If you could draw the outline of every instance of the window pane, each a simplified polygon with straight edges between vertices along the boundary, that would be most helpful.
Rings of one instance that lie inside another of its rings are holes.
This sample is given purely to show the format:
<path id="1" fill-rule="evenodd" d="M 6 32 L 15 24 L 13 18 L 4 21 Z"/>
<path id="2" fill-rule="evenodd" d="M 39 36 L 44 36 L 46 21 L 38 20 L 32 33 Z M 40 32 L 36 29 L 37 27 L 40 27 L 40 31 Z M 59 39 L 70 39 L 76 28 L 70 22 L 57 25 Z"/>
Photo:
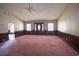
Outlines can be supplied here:
<path id="1" fill-rule="evenodd" d="M 42 25 L 42 31 L 44 31 L 43 24 Z"/>
<path id="2" fill-rule="evenodd" d="M 42 29 L 41 28 L 39 24 L 38 26 L 38 30 Z"/>
<path id="3" fill-rule="evenodd" d="M 54 24 L 52 23 L 48 23 L 48 31 L 53 31 L 54 29 Z"/>
<path id="4" fill-rule="evenodd" d="M 35 32 L 36 30 L 36 23 L 35 25 Z"/>
<path id="5" fill-rule="evenodd" d="M 31 31 L 31 24 L 28 24 L 26 25 L 27 31 Z"/>

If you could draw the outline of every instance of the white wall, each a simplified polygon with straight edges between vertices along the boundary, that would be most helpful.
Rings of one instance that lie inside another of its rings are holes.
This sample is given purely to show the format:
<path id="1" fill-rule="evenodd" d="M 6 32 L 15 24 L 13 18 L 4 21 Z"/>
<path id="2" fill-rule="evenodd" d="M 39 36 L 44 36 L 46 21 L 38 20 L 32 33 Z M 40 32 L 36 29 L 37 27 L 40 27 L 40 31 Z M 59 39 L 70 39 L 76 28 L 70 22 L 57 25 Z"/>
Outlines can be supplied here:
<path id="1" fill-rule="evenodd" d="M 79 36 L 79 4 L 70 4 L 65 10 L 61 17 L 59 18 L 58 25 L 58 30 L 62 32 L 68 33 L 74 35 Z"/>
<path id="2" fill-rule="evenodd" d="M 0 33 L 3 33 L 8 32 L 8 23 L 13 23 L 15 26 L 15 31 L 19 31 L 23 30 L 23 22 L 16 17 L 12 15 L 12 14 L 1 8 L 0 9 Z"/>

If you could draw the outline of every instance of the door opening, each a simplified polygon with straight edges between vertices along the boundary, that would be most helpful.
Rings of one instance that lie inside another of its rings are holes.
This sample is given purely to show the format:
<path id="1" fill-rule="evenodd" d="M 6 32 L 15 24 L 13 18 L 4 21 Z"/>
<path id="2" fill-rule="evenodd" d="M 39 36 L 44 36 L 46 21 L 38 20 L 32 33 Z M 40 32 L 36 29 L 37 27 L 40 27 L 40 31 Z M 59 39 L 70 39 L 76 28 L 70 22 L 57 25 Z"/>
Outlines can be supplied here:
<path id="1" fill-rule="evenodd" d="M 43 31 L 43 23 L 35 23 L 35 31 L 39 31 L 37 32 L 42 31 Z"/>
<path id="2" fill-rule="evenodd" d="M 8 23 L 8 34 L 9 32 L 8 36 L 9 40 L 14 40 L 15 38 L 15 33 L 14 35 L 15 30 L 14 25 L 13 23 Z"/>

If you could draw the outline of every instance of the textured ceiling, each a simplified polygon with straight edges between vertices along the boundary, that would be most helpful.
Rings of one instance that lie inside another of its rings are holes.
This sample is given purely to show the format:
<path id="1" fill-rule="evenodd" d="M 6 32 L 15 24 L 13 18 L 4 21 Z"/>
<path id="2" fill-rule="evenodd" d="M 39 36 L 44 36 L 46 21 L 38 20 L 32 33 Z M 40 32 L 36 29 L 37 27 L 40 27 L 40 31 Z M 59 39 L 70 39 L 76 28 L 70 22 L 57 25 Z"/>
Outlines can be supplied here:
<path id="1" fill-rule="evenodd" d="M 8 3 L 4 4 L 0 4 L 0 6 L 4 8 L 4 9 L 9 11 L 10 12 L 24 21 L 37 20 L 52 20 L 50 19 L 55 20 L 60 16 L 60 15 L 66 6 L 68 4 L 64 3 L 30 3 L 30 4 L 32 7 L 33 8 L 31 12 L 29 14 L 28 12 L 25 8 L 25 6 L 28 6 L 27 2 L 26 4 L 24 3 L 15 3 L 17 4 L 13 3 L 6 4 Z"/>

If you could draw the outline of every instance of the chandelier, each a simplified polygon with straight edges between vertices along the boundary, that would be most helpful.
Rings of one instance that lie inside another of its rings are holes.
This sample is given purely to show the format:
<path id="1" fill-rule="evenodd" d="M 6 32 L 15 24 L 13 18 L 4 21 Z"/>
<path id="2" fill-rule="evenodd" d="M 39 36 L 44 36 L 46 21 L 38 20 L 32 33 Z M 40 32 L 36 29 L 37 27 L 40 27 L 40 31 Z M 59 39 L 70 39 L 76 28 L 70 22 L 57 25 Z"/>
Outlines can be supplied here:
<path id="1" fill-rule="evenodd" d="M 26 7 L 25 5 L 25 10 L 28 10 L 26 11 L 30 12 L 32 11 L 32 7 L 29 3 Z"/>

